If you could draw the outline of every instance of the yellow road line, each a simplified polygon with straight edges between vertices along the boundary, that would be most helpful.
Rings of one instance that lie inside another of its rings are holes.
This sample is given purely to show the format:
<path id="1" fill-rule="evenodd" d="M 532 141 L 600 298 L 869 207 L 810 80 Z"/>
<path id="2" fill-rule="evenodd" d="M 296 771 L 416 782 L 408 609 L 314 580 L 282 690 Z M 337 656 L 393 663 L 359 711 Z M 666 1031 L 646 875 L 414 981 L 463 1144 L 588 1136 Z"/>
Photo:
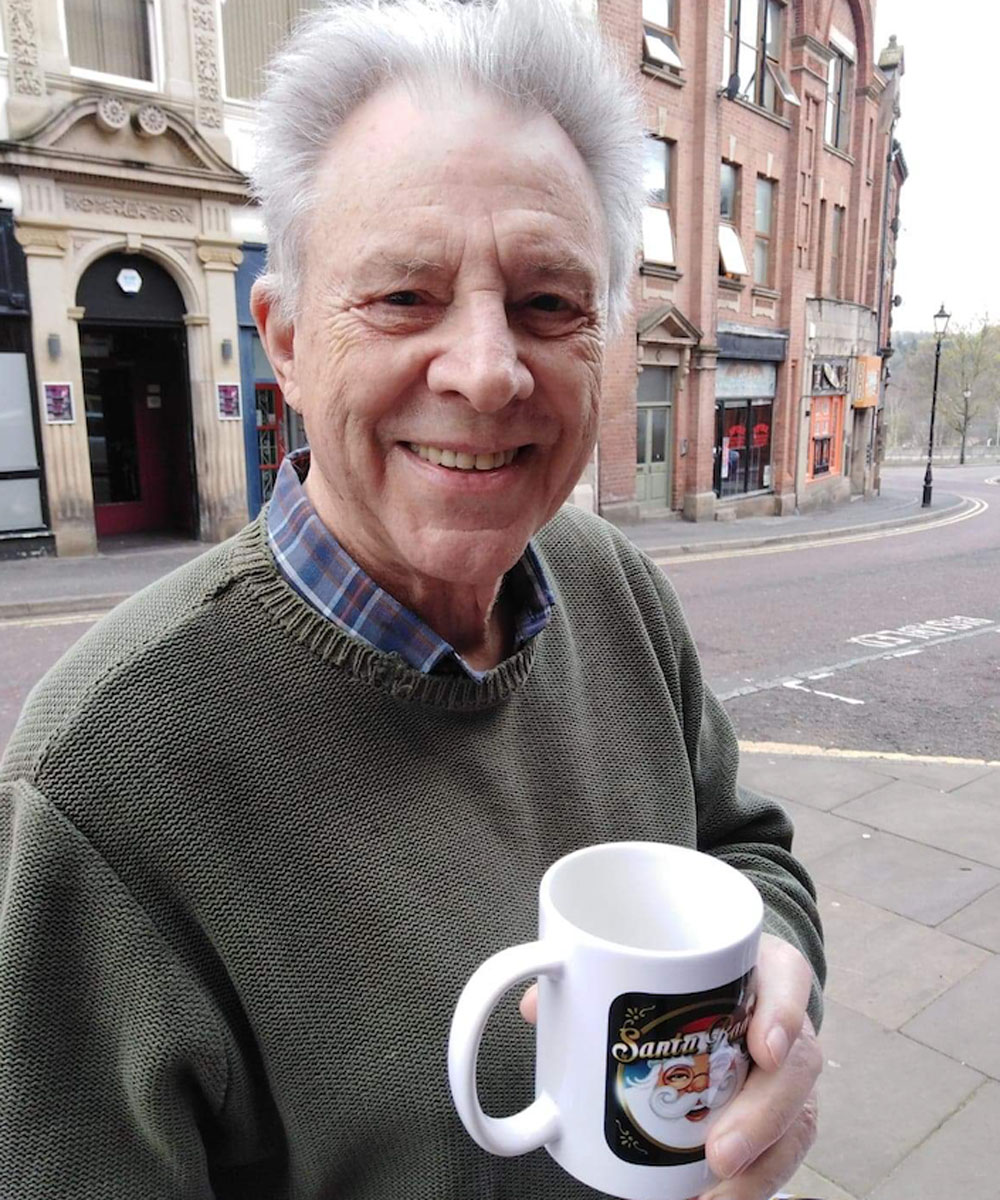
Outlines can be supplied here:
<path id="1" fill-rule="evenodd" d="M 687 554 L 656 558 L 652 560 L 661 567 L 672 567 L 679 564 L 730 558 L 790 552 L 873 540 L 934 530 L 978 516 L 990 507 L 986 501 L 963 496 L 971 505 L 970 509 L 958 514 L 938 520 L 890 529 L 790 543 L 785 543 L 726 551 L 722 550 L 712 552 Z"/>
<path id="2" fill-rule="evenodd" d="M 40 627 L 92 623 L 96 622 L 107 613 L 101 612 L 97 613 L 84 613 L 56 614 L 48 616 L 28 616 L 17 618 L 0 619 L 0 629 L 17 626 L 22 627 Z"/>
<path id="3" fill-rule="evenodd" d="M 742 754 L 770 754 L 794 757 L 821 757 L 843 759 L 877 759 L 886 761 L 967 766 L 1000 767 L 1000 761 L 949 756 L 921 755 L 874 750 L 827 748 L 814 745 L 740 741 L 739 746 Z"/>

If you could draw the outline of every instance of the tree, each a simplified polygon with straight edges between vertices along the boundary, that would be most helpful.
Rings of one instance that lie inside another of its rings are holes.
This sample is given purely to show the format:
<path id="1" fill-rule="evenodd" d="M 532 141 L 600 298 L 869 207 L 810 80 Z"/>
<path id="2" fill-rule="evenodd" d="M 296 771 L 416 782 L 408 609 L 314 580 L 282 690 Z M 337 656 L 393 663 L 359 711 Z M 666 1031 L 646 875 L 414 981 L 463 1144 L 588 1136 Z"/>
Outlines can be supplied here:
<path id="1" fill-rule="evenodd" d="M 943 395 L 942 412 L 946 422 L 960 437 L 960 463 L 965 464 L 966 444 L 971 424 L 982 414 L 988 412 L 990 405 L 1000 390 L 1000 328 L 990 324 L 987 315 L 981 321 L 958 327 L 947 339 L 942 351 L 940 391 Z"/>

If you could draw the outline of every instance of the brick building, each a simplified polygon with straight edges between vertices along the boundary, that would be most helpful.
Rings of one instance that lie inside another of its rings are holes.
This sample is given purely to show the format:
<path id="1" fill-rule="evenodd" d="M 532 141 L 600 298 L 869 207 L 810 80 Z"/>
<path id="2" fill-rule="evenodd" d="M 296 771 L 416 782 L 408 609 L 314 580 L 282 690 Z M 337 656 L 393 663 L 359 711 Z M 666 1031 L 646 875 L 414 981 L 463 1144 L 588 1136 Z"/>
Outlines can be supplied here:
<path id="1" fill-rule="evenodd" d="M 892 135 L 904 59 L 894 40 L 876 62 L 873 43 L 874 3 L 861 0 L 596 0 L 597 18 L 640 73 L 648 133 L 646 168 L 649 191 L 634 324 L 609 354 L 601 436 L 593 478 L 598 509 L 616 521 L 679 510 L 688 519 L 788 513 L 872 492 L 877 483 L 878 414 L 889 336 L 898 195 L 907 168 Z"/>
<path id="2" fill-rule="evenodd" d="M 0 554 L 94 552 L 102 535 L 167 531 L 214 541 L 236 530 L 266 500 L 283 453 L 303 439 L 301 424 L 281 396 L 249 315 L 248 291 L 265 258 L 266 233 L 246 194 L 254 110 L 264 64 L 296 18 L 319 0 L 0 0 L 0 463 Z M 891 136 L 903 53 L 893 44 L 873 63 L 871 0 L 574 0 L 577 9 L 601 23 L 634 66 L 646 99 L 648 204 L 633 326 L 609 348 L 600 444 L 575 498 L 618 520 L 675 510 L 692 519 L 803 508 L 872 490 L 877 466 L 877 407 L 888 346 L 895 217 L 906 165 Z"/>

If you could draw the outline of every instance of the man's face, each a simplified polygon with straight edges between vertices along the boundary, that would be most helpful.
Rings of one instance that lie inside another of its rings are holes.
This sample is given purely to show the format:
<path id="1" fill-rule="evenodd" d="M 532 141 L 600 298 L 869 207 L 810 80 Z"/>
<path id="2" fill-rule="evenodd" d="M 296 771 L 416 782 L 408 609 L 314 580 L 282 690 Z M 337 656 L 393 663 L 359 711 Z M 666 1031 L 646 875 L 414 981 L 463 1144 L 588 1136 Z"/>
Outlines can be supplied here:
<path id="1" fill-rule="evenodd" d="M 302 413 L 313 458 L 306 487 L 322 519 L 377 581 L 406 595 L 413 577 L 455 585 L 494 583 L 520 556 L 528 539 L 566 499 L 590 455 L 596 435 L 607 287 L 607 245 L 603 217 L 593 184 L 575 148 L 551 117 L 521 117 L 476 94 L 420 108 L 400 89 L 379 93 L 355 111 L 335 137 L 318 178 L 319 201 L 311 217 L 299 320 L 284 339 L 267 331 L 268 348 L 290 403 Z"/>

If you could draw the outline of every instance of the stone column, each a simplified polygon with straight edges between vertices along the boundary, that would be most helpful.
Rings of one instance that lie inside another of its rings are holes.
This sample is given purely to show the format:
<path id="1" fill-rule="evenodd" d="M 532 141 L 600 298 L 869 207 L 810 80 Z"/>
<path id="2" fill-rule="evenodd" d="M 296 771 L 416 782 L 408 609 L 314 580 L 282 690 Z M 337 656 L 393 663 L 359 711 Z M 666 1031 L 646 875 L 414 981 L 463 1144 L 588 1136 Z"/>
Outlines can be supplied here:
<path id="1" fill-rule="evenodd" d="M 219 383 L 240 383 L 238 348 L 239 343 L 234 276 L 243 255 L 236 240 L 219 233 L 197 236 L 197 254 L 205 273 L 206 314 L 187 316 L 192 401 L 199 494 L 199 537 L 209 541 L 220 541 L 236 532 L 248 519 L 243 420 L 220 419 L 217 389 Z M 228 362 L 223 356 L 223 343 L 228 341 L 232 352 Z M 254 398 L 241 395 L 242 411 Z M 206 211 L 206 226 L 212 224 Z"/>
<path id="2" fill-rule="evenodd" d="M 73 291 L 68 259 L 69 235 L 67 229 L 39 219 L 20 219 L 15 234 L 25 253 L 32 306 L 32 326 L 48 504 L 58 556 L 95 554 L 97 549 L 92 485 L 77 322 L 83 310 L 65 306 Z M 72 389 L 73 423 L 49 424 L 46 420 L 45 383 L 69 383 Z M 51 181 L 22 181 L 26 198 L 50 195 Z M 59 347 L 57 356 L 50 354 L 49 337 L 58 337 Z"/>

